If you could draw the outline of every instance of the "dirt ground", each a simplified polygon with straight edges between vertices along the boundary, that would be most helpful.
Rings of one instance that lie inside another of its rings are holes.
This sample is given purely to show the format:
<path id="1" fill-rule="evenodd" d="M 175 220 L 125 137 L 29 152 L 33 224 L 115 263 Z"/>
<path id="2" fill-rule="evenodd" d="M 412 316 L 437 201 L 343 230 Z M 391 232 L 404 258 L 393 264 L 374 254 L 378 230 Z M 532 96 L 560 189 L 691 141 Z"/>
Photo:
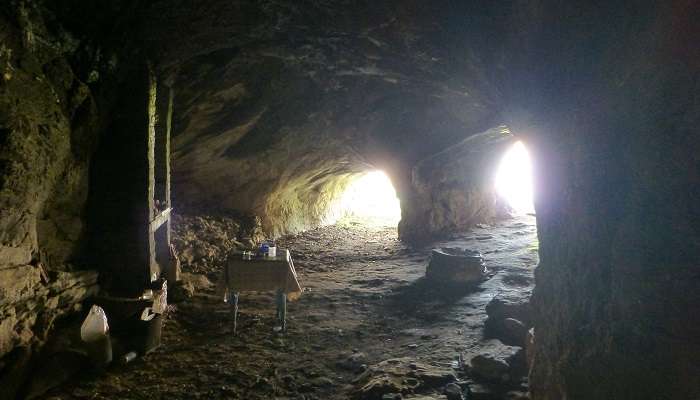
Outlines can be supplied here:
<path id="1" fill-rule="evenodd" d="M 489 226 L 480 226 L 448 240 L 418 248 L 410 248 L 398 241 L 395 227 L 367 226 L 356 220 L 348 220 L 279 240 L 277 246 L 290 248 L 304 292 L 300 299 L 288 305 L 288 331 L 283 334 L 274 332 L 274 302 L 272 294 L 241 294 L 238 336 L 233 335 L 233 317 L 230 307 L 215 296 L 214 289 L 200 289 L 193 298 L 173 306 L 164 327 L 162 346 L 152 353 L 126 365 L 115 365 L 102 375 L 88 371 L 71 383 L 49 392 L 44 399 L 328 399 L 371 398 L 375 394 L 362 393 L 360 389 L 389 359 L 389 364 L 407 361 L 411 369 L 432 368 L 454 374 L 462 386 L 478 387 L 479 383 L 461 368 L 460 359 L 467 360 L 479 352 L 484 335 L 485 307 L 494 296 L 513 294 L 526 295 L 532 290 L 534 268 L 538 262 L 535 220 L 533 216 L 522 216 Z M 476 287 L 454 290 L 432 285 L 423 278 L 431 249 L 440 246 L 461 247 L 481 251 L 489 270 L 489 278 Z M 444 381 L 437 380 L 434 384 L 417 384 L 403 398 L 421 395 L 423 399 L 443 399 Z M 480 398 L 518 398 L 510 390 L 526 391 L 526 381 L 520 380 L 505 388 L 492 387 Z M 208 275 L 215 278 L 217 271 L 211 270 Z"/>

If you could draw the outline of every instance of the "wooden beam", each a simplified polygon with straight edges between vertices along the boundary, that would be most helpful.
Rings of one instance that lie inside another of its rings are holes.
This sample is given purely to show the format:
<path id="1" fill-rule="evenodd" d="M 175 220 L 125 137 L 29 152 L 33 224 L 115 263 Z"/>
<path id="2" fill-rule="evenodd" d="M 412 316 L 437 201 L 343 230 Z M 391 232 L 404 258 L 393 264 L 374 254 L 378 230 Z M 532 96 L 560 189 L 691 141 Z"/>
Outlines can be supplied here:
<path id="1" fill-rule="evenodd" d="M 150 232 L 153 233 L 157 230 L 165 223 L 169 221 L 172 209 L 173 208 L 169 207 L 157 215 L 156 216 L 150 223 Z"/>

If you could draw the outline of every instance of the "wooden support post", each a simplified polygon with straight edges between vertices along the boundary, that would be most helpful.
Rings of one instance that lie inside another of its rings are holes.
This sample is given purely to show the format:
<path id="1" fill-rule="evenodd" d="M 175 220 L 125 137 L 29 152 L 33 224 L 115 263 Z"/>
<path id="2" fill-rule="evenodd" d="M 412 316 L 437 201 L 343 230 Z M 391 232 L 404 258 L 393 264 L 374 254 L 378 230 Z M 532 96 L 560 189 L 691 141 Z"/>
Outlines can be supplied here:
<path id="1" fill-rule="evenodd" d="M 108 125 L 91 164 L 90 196 L 88 201 L 90 253 L 93 257 L 92 262 L 101 269 L 105 289 L 116 295 L 134 297 L 141 295 L 154 276 L 160 274 L 159 259 L 169 260 L 169 212 L 163 212 L 171 207 L 169 193 L 170 189 L 169 140 L 173 95 L 169 88 L 158 84 L 155 72 L 149 64 L 143 63 L 140 67 L 133 69 L 120 90 L 115 107 L 119 112 L 115 113 Z M 155 199 L 159 200 L 159 208 L 155 206 Z M 160 206 L 161 198 L 165 204 Z"/>
<path id="2" fill-rule="evenodd" d="M 157 110 L 156 106 L 157 102 L 157 83 L 155 73 L 149 64 L 148 71 L 149 78 L 148 93 L 148 104 L 147 109 L 148 113 L 147 148 L 146 150 L 148 162 L 147 175 L 147 196 L 148 220 L 144 221 L 146 232 L 148 239 L 148 263 L 147 267 L 149 279 L 149 282 L 157 278 L 160 273 L 155 256 L 155 242 L 154 233 L 151 228 L 151 224 L 157 215 L 157 211 L 155 205 L 155 153 L 156 131 Z"/>
<path id="3" fill-rule="evenodd" d="M 153 177 L 154 187 L 153 197 L 155 214 L 151 222 L 151 231 L 154 236 L 154 258 L 150 273 L 160 275 L 171 266 L 170 259 L 171 224 L 170 169 L 170 138 L 173 103 L 173 89 L 167 86 L 157 85 L 155 134 L 154 151 L 154 173 Z M 172 276 L 174 274 L 165 274 Z"/>

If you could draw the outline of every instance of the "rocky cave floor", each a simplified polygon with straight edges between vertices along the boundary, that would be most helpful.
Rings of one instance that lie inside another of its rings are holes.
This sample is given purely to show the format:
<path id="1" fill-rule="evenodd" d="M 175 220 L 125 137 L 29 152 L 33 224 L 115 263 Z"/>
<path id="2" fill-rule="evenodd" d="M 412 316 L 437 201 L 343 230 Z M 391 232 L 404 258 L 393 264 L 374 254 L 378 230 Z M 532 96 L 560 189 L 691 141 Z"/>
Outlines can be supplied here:
<path id="1" fill-rule="evenodd" d="M 345 399 L 372 399 L 393 398 L 387 393 L 403 393 L 403 397 L 428 399 L 459 398 L 459 394 L 444 391 L 449 382 L 471 391 L 471 399 L 526 399 L 527 383 L 523 369 L 516 371 L 518 363 L 524 365 L 525 351 L 485 337 L 486 305 L 492 301 L 493 318 L 505 318 L 526 304 L 533 286 L 533 271 L 538 261 L 535 219 L 531 216 L 521 216 L 491 225 L 481 225 L 466 233 L 420 248 L 410 248 L 398 241 L 396 228 L 364 225 L 356 220 L 348 220 L 278 240 L 278 246 L 291 248 L 300 283 L 306 288 L 301 298 L 288 304 L 288 332 L 281 334 L 274 332 L 274 306 L 271 294 L 241 294 L 238 335 L 233 335 L 233 316 L 228 305 L 215 295 L 214 282 L 219 265 L 214 261 L 189 269 L 199 274 L 186 274 L 196 288 L 194 296 L 171 307 L 163 329 L 162 345 L 157 350 L 126 365 L 114 365 L 105 373 L 84 372 L 77 380 L 46 393 L 45 399 Z M 481 251 L 489 271 L 488 279 L 472 288 L 456 290 L 428 283 L 423 277 L 432 247 L 461 247 Z M 472 359 L 481 353 L 481 362 L 472 364 Z"/>

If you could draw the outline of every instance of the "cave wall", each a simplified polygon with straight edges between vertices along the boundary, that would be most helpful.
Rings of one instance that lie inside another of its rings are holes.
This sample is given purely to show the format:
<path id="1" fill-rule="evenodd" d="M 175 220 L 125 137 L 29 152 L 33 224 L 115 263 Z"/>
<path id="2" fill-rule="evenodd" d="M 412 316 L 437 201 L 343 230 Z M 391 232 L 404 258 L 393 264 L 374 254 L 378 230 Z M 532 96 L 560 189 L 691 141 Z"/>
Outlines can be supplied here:
<path id="1" fill-rule="evenodd" d="M 330 120 L 328 109 L 318 112 L 323 94 L 321 89 L 294 71 L 285 71 L 282 63 L 274 57 L 236 57 L 236 53 L 224 52 L 225 55 L 200 57 L 191 64 L 192 71 L 183 66 L 179 72 L 180 80 L 176 87 L 175 117 L 172 160 L 173 172 L 174 207 L 183 212 L 204 209 L 261 216 L 265 231 L 273 235 L 299 231 L 319 224 L 325 215 L 326 209 L 345 185 L 347 174 L 358 171 L 365 161 L 357 154 L 347 133 L 337 131 Z M 212 64 L 227 56 L 234 57 L 222 67 Z"/>
<path id="2" fill-rule="evenodd" d="M 403 191 L 402 206 L 402 219 L 399 225 L 399 232 L 402 240 L 414 241 L 427 240 L 467 229 L 478 223 L 490 222 L 508 215 L 508 206 L 497 195 L 494 182 L 498 165 L 508 148 L 515 142 L 515 138 L 506 127 L 502 126 L 468 137 L 461 142 L 425 159 L 418 162 L 411 172 L 410 188 Z"/>
<path id="3" fill-rule="evenodd" d="M 238 26 L 241 42 L 215 39 L 217 32 L 210 31 L 200 54 L 216 55 L 214 42 L 235 52 L 226 61 L 263 53 L 279 60 L 283 67 L 272 75 L 285 83 L 308 71 L 306 79 L 315 90 L 295 92 L 295 97 L 279 96 L 294 104 L 314 96 L 323 99 L 311 108 L 326 110 L 327 121 L 325 132 L 350 132 L 361 140 L 350 140 L 370 162 L 383 158 L 406 211 L 430 216 L 416 199 L 424 200 L 412 184 L 412 172 L 416 164 L 474 134 L 504 122 L 527 141 L 535 163 L 540 260 L 534 297 L 536 353 L 530 381 L 533 399 L 673 399 L 698 397 L 698 331 L 692 317 L 698 314 L 698 205 L 697 62 L 697 5 L 686 1 L 656 2 L 540 2 L 434 2 L 423 8 L 411 1 L 396 7 L 396 11 L 376 10 L 388 2 L 348 12 L 338 2 L 325 2 L 331 15 L 316 15 L 312 5 L 287 5 L 288 17 L 280 17 L 272 6 L 261 9 L 248 27 L 234 22 L 227 29 Z M 476 88 L 482 108 L 469 108 L 471 97 L 457 95 Z M 260 105 L 260 121 L 280 115 Z M 306 11 L 319 22 L 314 25 L 297 18 Z M 290 43 L 278 38 L 276 31 L 300 40 Z M 182 185 L 201 173 L 193 169 Z M 360 21 L 359 35 L 348 21 Z M 244 198 L 251 192 L 242 189 L 235 194 Z M 207 91 L 209 99 L 224 91 Z M 185 75 L 187 83 L 199 79 L 195 76 Z M 200 23 L 206 19 L 203 12 L 196 15 Z M 196 99 L 202 109 L 210 102 Z M 323 21 L 335 24 L 322 30 Z M 430 218 L 413 218 L 418 224 Z M 240 205 L 249 209 L 250 199 Z M 215 192 L 228 198 L 223 189 Z M 331 37 L 321 31 L 338 33 Z"/>
<path id="4" fill-rule="evenodd" d="M 175 208 L 187 213 L 197 208 L 225 210 L 260 215 L 266 230 L 274 234 L 294 232 L 317 225 L 344 184 L 346 175 L 372 169 L 383 169 L 390 176 L 403 203 L 425 198 L 411 197 L 411 169 L 423 159 L 493 126 L 498 95 L 481 75 L 484 67 L 467 44 L 452 40 L 456 32 L 432 21 L 450 15 L 450 9 L 423 2 L 363 2 L 352 7 L 342 2 L 285 2 L 209 1 L 196 6 L 184 1 L 177 10 L 156 2 L 150 24 L 153 41 L 169 33 L 171 39 L 154 45 L 163 72 L 171 75 L 176 92 L 173 132 L 173 199 Z M 184 31 L 202 33 L 183 37 Z M 217 31 L 207 28 L 216 23 Z"/>
<path id="5" fill-rule="evenodd" d="M 688 1 L 591 5 L 542 1 L 518 8 L 512 42 L 518 44 L 511 58 L 511 75 L 502 88 L 510 100 L 506 110 L 512 130 L 530 135 L 536 175 L 536 207 L 540 245 L 540 263 L 536 271 L 536 285 L 532 301 L 535 312 L 535 359 L 530 378 L 532 399 L 687 399 L 700 397 L 700 330 L 694 318 L 700 311 L 698 260 L 700 256 L 700 204 L 698 155 L 700 151 L 698 87 L 698 30 L 692 15 L 698 15 L 698 6 Z"/>
<path id="6" fill-rule="evenodd" d="M 88 165 L 96 134 L 96 106 L 90 90 L 76 75 L 68 61 L 68 55 L 75 50 L 75 41 L 59 27 L 45 23 L 45 10 L 33 3 L 12 3 L 0 5 L 0 361 L 0 385 L 3 395 L 13 393 L 18 380 L 15 375 L 19 374 L 35 348 L 46 340 L 46 335 L 58 317 L 74 311 L 77 304 L 96 291 L 96 274 L 81 261 L 85 242 L 84 208 L 87 196 Z"/>
<path id="7" fill-rule="evenodd" d="M 347 174 L 378 166 L 389 173 L 405 208 L 416 225 L 436 219 L 436 213 L 457 218 L 456 207 L 438 204 L 441 177 L 455 170 L 428 167 L 440 153 L 489 128 L 504 123 L 528 141 L 535 164 L 540 257 L 534 298 L 536 345 L 531 384 L 533 399 L 682 399 L 699 397 L 700 332 L 692 316 L 699 314 L 700 205 L 698 69 L 697 5 L 690 1 L 590 3 L 549 1 L 475 2 L 368 1 L 349 6 L 343 1 L 179 1 L 142 3 L 115 33 L 131 31 L 149 47 L 159 73 L 175 84 L 176 102 L 173 145 L 174 201 L 182 211 L 219 207 L 261 215 L 270 233 L 293 232 L 315 224 Z M 0 350 L 2 379 L 40 343 L 55 317 L 68 310 L 94 287 L 94 274 L 77 272 L 85 243 L 85 207 L 90 155 L 93 151 L 95 106 L 86 71 L 77 72 L 67 60 L 77 42 L 32 2 L 9 2 L 0 7 Z M 107 20 L 91 17 L 99 3 L 72 17 L 76 27 L 85 21 L 98 25 Z M 49 283 L 42 282 L 39 262 L 48 270 Z M 424 209 L 425 202 L 435 204 L 435 211 Z M 113 87 L 104 97 L 119 93 Z"/>

